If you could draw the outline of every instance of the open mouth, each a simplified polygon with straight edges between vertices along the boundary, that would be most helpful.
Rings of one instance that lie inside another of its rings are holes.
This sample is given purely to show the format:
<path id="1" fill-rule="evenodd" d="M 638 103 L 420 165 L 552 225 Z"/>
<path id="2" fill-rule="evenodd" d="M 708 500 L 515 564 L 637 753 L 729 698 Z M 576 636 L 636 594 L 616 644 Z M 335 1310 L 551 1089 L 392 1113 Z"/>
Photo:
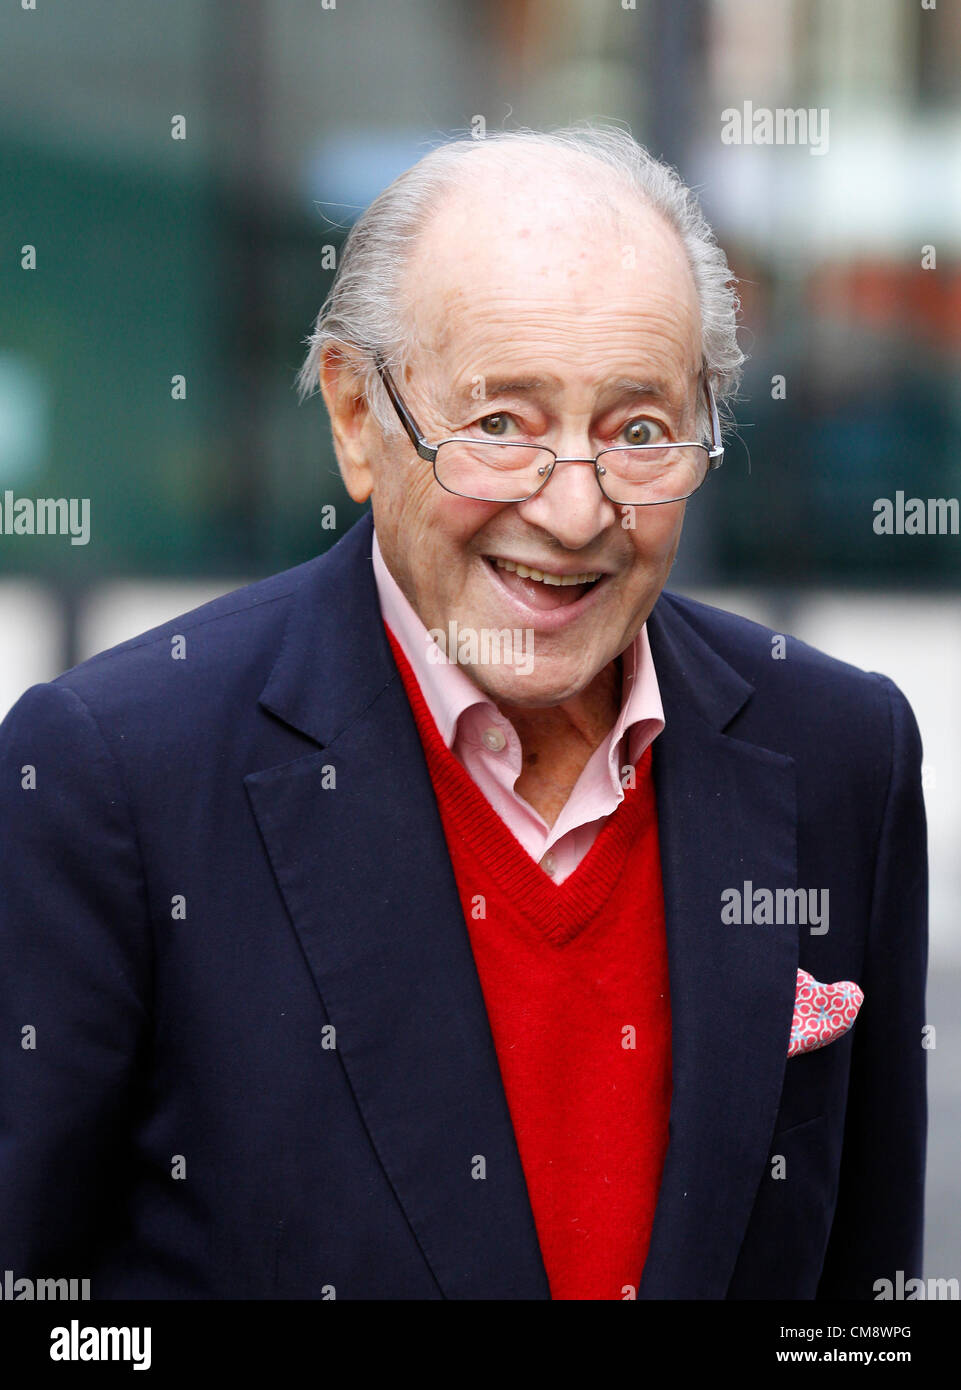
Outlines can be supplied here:
<path id="1" fill-rule="evenodd" d="M 571 606 L 605 581 L 608 576 L 602 572 L 586 571 L 572 575 L 558 575 L 525 566 L 516 562 L 495 557 L 484 556 L 500 583 L 510 592 L 531 606 L 543 610 Z"/>

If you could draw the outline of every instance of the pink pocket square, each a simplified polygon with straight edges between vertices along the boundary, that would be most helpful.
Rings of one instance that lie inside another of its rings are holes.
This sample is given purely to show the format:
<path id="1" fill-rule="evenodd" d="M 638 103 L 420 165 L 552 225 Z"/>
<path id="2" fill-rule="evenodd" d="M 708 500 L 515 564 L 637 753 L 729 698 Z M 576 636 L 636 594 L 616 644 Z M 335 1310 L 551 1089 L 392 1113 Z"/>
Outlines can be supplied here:
<path id="1" fill-rule="evenodd" d="M 788 1057 L 820 1048 L 842 1036 L 850 1029 L 856 1018 L 864 998 L 862 990 L 853 981 L 843 981 L 827 984 L 818 981 L 808 972 L 798 968 L 797 974 L 796 995 L 788 1053 Z"/>

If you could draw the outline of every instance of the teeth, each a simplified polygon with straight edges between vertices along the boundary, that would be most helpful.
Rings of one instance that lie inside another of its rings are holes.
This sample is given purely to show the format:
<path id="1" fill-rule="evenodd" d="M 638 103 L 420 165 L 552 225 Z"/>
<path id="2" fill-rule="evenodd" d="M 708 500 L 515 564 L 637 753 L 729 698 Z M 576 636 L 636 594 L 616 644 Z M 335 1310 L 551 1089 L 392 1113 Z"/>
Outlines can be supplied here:
<path id="1" fill-rule="evenodd" d="M 584 572 L 579 574 L 563 576 L 544 572 L 512 561 L 495 557 L 494 562 L 497 567 L 517 573 L 522 578 L 531 578 L 537 581 L 556 586 L 569 586 L 578 584 L 594 582 L 601 577 L 601 572 Z"/>

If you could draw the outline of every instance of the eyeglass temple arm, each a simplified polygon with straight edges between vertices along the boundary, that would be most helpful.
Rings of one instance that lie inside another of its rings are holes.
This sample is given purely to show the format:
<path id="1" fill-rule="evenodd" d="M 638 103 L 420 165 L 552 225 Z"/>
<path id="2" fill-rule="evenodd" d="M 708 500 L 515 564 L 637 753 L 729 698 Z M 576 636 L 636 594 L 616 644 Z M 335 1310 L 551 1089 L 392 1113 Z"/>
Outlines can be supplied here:
<path id="1" fill-rule="evenodd" d="M 400 397 L 389 371 L 380 355 L 374 354 L 375 365 L 397 414 L 418 455 L 427 462 L 434 463 L 437 453 L 436 447 L 429 445 L 414 418 Z"/>
<path id="2" fill-rule="evenodd" d="M 709 406 L 711 423 L 712 446 L 709 452 L 709 468 L 714 469 L 722 465 L 724 453 L 717 406 L 712 386 L 708 377 L 705 372 L 705 388 Z"/>

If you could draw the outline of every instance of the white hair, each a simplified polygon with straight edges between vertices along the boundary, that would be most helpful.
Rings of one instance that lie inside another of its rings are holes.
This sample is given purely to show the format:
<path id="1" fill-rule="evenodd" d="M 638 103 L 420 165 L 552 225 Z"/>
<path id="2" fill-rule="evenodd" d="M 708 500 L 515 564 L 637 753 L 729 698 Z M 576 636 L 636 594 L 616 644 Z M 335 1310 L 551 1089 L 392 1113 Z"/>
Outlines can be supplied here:
<path id="1" fill-rule="evenodd" d="M 364 395 L 381 429 L 390 436 L 401 429 L 376 370 L 375 353 L 380 354 L 398 381 L 415 348 L 404 310 L 403 275 L 418 237 L 435 213 L 443 196 L 456 190 L 471 161 L 502 153 L 510 163 L 521 153 L 545 160 L 560 155 L 567 165 L 578 166 L 586 158 L 604 166 L 625 189 L 662 215 L 681 239 L 692 273 L 701 315 L 701 356 L 720 407 L 736 394 L 745 357 L 737 343 L 738 295 L 726 258 L 702 212 L 697 199 L 672 167 L 654 158 L 624 128 L 580 122 L 548 133 L 525 129 L 492 132 L 480 140 L 465 136 L 435 147 L 385 189 L 354 224 L 344 244 L 331 290 L 306 341 L 310 349 L 295 381 L 301 401 L 318 389 L 322 354 L 327 343 L 347 344 L 360 352 Z M 708 432 L 707 407 L 702 403 L 697 414 L 698 429 Z M 603 189 L 594 184 L 590 195 L 603 198 Z"/>

